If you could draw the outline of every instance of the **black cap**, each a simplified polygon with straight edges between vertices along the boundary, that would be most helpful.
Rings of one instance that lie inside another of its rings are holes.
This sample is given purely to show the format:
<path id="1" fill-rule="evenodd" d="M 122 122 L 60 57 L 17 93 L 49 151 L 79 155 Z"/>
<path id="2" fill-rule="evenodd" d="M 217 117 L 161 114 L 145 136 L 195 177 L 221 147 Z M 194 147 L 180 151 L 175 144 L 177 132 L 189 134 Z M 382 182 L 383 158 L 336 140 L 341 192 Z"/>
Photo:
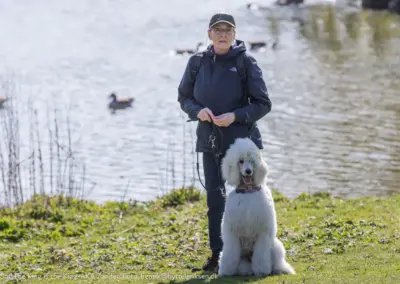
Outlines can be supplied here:
<path id="1" fill-rule="evenodd" d="M 209 28 L 211 28 L 217 24 L 220 23 L 226 23 L 236 28 L 235 21 L 232 15 L 224 13 L 219 13 L 214 15 L 213 15 L 209 23 Z"/>

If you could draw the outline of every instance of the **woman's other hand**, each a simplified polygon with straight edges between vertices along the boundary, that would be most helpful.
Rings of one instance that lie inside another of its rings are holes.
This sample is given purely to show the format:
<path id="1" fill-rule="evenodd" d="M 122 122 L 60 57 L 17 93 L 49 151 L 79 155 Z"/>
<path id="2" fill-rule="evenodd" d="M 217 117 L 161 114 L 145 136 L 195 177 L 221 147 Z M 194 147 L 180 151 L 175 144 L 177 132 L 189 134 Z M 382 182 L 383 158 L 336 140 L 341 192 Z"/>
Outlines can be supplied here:
<path id="1" fill-rule="evenodd" d="M 235 115 L 233 112 L 229 112 L 229 113 L 222 114 L 213 118 L 213 121 L 217 126 L 222 127 L 227 127 L 232 124 L 235 120 Z"/>
<path id="2" fill-rule="evenodd" d="M 197 116 L 199 120 L 204 121 L 212 122 L 214 116 L 211 110 L 207 108 L 204 108 L 200 110 Z"/>

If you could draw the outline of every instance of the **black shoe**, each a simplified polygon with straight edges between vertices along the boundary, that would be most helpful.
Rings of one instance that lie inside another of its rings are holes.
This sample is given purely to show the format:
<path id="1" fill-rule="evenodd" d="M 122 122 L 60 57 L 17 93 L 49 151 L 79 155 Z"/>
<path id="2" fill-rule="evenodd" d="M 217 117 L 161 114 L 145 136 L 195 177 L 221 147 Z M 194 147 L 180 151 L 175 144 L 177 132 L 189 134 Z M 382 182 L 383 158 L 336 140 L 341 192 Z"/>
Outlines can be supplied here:
<path id="1" fill-rule="evenodd" d="M 207 262 L 205 263 L 201 269 L 197 268 L 193 268 L 192 271 L 193 272 L 199 271 L 201 270 L 209 272 L 216 272 L 218 269 L 218 263 L 219 259 L 220 251 L 217 251 L 212 253 L 212 256 L 207 258 Z"/>

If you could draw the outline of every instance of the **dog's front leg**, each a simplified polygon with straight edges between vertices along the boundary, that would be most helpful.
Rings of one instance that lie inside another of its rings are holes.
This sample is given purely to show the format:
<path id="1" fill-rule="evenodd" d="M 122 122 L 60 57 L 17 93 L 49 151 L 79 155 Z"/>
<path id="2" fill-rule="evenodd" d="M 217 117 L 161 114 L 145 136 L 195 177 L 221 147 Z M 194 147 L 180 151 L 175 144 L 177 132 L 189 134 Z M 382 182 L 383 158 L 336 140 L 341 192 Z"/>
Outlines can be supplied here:
<path id="1" fill-rule="evenodd" d="M 228 234 L 223 234 L 223 249 L 220 257 L 219 264 L 218 275 L 219 277 L 236 275 L 237 273 L 240 257 L 241 249 L 240 242 L 238 237 L 232 233 Z"/>
<path id="2" fill-rule="evenodd" d="M 252 263 L 252 268 L 253 272 L 256 276 L 260 276 L 269 275 L 272 273 L 272 247 L 274 243 L 272 238 L 270 238 L 267 234 L 263 233 L 264 234 L 259 235 L 256 241 L 253 250 Z"/>

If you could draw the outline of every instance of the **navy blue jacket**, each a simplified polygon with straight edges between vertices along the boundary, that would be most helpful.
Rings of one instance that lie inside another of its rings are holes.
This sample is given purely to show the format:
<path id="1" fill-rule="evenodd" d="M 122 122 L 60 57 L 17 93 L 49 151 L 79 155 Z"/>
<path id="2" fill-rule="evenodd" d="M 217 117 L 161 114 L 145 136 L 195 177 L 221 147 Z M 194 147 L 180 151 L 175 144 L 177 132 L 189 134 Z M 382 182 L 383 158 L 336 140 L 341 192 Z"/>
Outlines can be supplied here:
<path id="1" fill-rule="evenodd" d="M 263 147 L 261 134 L 255 122 L 271 111 L 271 102 L 269 98 L 267 88 L 263 78 L 261 70 L 252 56 L 246 54 L 244 62 L 246 67 L 247 81 L 247 94 L 251 99 L 251 104 L 245 103 L 245 97 L 241 83 L 241 79 L 236 68 L 236 57 L 241 53 L 246 52 L 246 48 L 244 42 L 237 40 L 227 54 L 221 55 L 214 54 L 211 44 L 207 49 L 196 78 L 192 75 L 194 55 L 189 60 L 178 89 L 178 101 L 183 111 L 193 120 L 197 120 L 197 114 L 202 108 L 207 107 L 212 111 L 215 116 L 229 112 L 234 112 L 235 116 L 235 122 L 228 127 L 220 127 L 223 136 L 221 148 L 223 152 L 234 142 L 235 138 L 251 136 L 251 138 L 261 150 Z M 213 129 L 211 123 L 199 121 L 196 132 L 197 136 L 196 149 L 197 152 L 212 152 L 209 137 Z"/>

